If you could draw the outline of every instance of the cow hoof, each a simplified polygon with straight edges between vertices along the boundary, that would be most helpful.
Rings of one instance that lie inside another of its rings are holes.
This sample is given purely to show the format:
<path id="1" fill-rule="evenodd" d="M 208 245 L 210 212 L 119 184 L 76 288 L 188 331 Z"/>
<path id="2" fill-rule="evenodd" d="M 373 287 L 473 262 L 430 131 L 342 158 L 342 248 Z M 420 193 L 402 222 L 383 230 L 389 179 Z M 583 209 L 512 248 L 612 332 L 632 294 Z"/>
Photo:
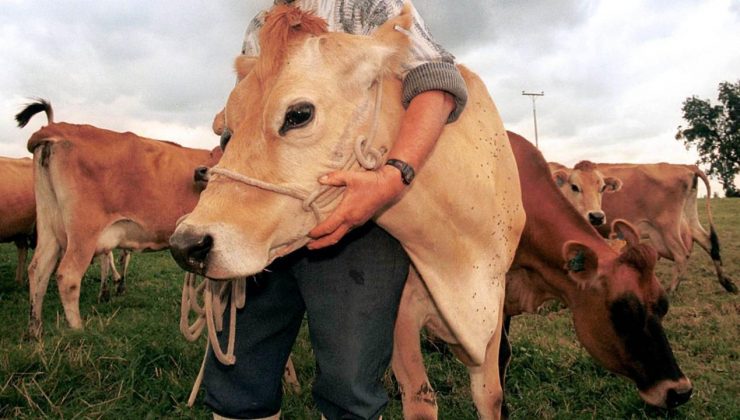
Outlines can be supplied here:
<path id="1" fill-rule="evenodd" d="M 737 287 L 731 279 L 725 276 L 726 277 L 723 277 L 721 281 L 721 285 L 725 288 L 726 291 L 734 294 L 738 294 L 738 289 Z"/>
<path id="2" fill-rule="evenodd" d="M 125 294 L 126 290 L 126 286 L 122 283 L 117 287 L 116 294 L 118 296 L 120 296 Z"/>
<path id="3" fill-rule="evenodd" d="M 108 289 L 104 289 L 106 290 L 101 290 L 101 291 L 98 297 L 98 303 L 106 303 L 110 301 L 110 293 Z"/>
<path id="4" fill-rule="evenodd" d="M 31 321 L 28 330 L 24 333 L 22 337 L 24 341 L 40 341 L 42 337 L 43 329 L 42 324 L 37 321 Z"/>

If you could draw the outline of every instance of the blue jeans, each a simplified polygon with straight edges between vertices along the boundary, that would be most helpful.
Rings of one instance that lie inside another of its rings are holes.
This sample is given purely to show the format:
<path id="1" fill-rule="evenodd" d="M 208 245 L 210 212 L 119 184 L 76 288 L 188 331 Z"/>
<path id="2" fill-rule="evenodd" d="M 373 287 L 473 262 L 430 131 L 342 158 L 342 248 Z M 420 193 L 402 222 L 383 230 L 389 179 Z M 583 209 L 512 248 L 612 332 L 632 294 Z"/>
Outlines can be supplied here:
<path id="1" fill-rule="evenodd" d="M 387 396 L 382 383 L 382 378 L 391 358 L 394 326 L 401 294 L 408 271 L 409 259 L 397 241 L 372 222 L 348 234 L 339 244 L 324 250 L 312 251 L 304 249 L 275 261 L 268 270 L 249 282 L 245 308 L 237 312 L 236 365 L 224 366 L 218 362 L 212 352 L 208 355 L 204 378 L 207 405 L 217 414 L 233 418 L 258 418 L 273 415 L 280 410 L 282 391 L 281 380 L 285 365 L 305 314 L 307 314 L 310 337 L 316 360 L 316 374 L 313 386 L 313 396 L 319 410 L 329 419 L 376 419 L 387 405 Z M 225 330 L 219 338 L 224 349 L 227 339 Z M 224 316 L 224 325 L 228 325 L 228 308 Z"/>

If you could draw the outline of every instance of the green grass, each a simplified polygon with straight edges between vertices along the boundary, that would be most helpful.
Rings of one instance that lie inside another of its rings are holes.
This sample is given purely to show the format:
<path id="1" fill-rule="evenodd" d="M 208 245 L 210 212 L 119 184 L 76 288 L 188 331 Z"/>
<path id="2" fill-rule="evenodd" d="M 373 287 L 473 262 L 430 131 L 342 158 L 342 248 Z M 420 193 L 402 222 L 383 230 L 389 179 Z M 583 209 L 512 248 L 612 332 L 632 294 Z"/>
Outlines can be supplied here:
<path id="1" fill-rule="evenodd" d="M 201 361 L 204 342 L 187 343 L 178 332 L 181 273 L 167 253 L 136 255 L 132 261 L 127 294 L 98 305 L 98 268 L 94 265 L 84 277 L 80 307 L 86 324 L 83 333 L 68 330 L 53 279 L 44 304 L 45 335 L 41 343 L 23 340 L 29 309 L 27 288 L 14 284 L 15 252 L 13 244 L 0 245 L 0 418 L 207 418 L 209 414 L 202 404 L 202 392 L 192 410 L 185 403 Z M 740 418 L 740 361 L 740 297 L 726 293 L 716 281 L 710 258 L 697 246 L 677 294 L 671 298 L 671 308 L 664 324 L 681 368 L 694 384 L 693 400 L 674 411 L 655 410 L 642 403 L 631 383 L 598 367 L 576 341 L 568 310 L 552 304 L 539 316 L 519 316 L 512 321 L 513 359 L 507 382 L 507 400 L 514 419 L 548 418 L 660 418 L 721 419 Z M 441 419 L 475 419 L 475 413 L 469 394 L 466 369 L 447 352 L 433 351 L 434 344 L 426 344 L 425 357 L 431 380 L 438 392 Z M 740 284 L 740 217 L 740 199 L 715 199 L 712 204 L 719 233 L 726 272 Z M 294 358 L 303 390 L 301 394 L 287 393 L 282 407 L 285 419 L 318 419 L 309 391 L 314 367 L 305 327 L 294 349 Z M 392 399 L 384 418 L 401 418 L 401 405 L 390 373 L 385 380 Z M 659 262 L 659 278 L 669 279 L 671 263 Z"/>

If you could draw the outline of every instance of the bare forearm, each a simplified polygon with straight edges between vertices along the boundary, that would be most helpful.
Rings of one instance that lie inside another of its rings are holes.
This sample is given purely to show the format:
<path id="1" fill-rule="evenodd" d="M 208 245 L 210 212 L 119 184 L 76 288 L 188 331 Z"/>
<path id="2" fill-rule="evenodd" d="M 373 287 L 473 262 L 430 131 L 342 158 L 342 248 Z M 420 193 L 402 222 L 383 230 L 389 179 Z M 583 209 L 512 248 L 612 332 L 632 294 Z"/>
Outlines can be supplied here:
<path id="1" fill-rule="evenodd" d="M 455 100 L 451 95 L 443 91 L 433 90 L 424 92 L 416 96 L 410 103 L 407 110 L 402 119 L 398 136 L 388 155 L 391 158 L 402 160 L 412 166 L 416 171 L 420 170 L 433 149 L 447 121 L 450 114 L 455 109 Z M 398 171 L 392 168 L 381 168 L 386 171 Z"/>

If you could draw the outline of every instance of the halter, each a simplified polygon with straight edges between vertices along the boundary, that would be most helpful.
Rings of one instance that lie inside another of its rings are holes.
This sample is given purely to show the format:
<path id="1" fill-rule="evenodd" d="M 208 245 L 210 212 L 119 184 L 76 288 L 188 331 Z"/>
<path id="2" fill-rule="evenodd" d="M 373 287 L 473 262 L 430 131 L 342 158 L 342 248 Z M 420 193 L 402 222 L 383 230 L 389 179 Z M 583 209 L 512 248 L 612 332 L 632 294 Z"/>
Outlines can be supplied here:
<path id="1" fill-rule="evenodd" d="M 307 191 L 300 187 L 287 183 L 278 184 L 261 180 L 223 168 L 217 166 L 209 169 L 209 177 L 213 174 L 223 176 L 232 180 L 265 190 L 294 198 L 302 201 L 302 207 L 304 211 L 309 211 L 313 213 L 317 223 L 321 220 L 320 216 L 322 208 L 333 200 L 337 195 L 329 192 L 339 188 L 320 184 L 312 191 Z M 382 78 L 378 78 L 374 83 L 376 90 L 372 124 L 369 137 L 361 135 L 356 138 L 353 147 L 354 160 L 351 155 L 342 166 L 341 170 L 349 170 L 357 164 L 367 170 L 374 170 L 381 166 L 381 158 L 386 151 L 385 146 L 377 149 L 371 145 L 377 134 L 378 124 L 382 101 Z M 223 118 L 226 119 L 226 111 Z"/>

